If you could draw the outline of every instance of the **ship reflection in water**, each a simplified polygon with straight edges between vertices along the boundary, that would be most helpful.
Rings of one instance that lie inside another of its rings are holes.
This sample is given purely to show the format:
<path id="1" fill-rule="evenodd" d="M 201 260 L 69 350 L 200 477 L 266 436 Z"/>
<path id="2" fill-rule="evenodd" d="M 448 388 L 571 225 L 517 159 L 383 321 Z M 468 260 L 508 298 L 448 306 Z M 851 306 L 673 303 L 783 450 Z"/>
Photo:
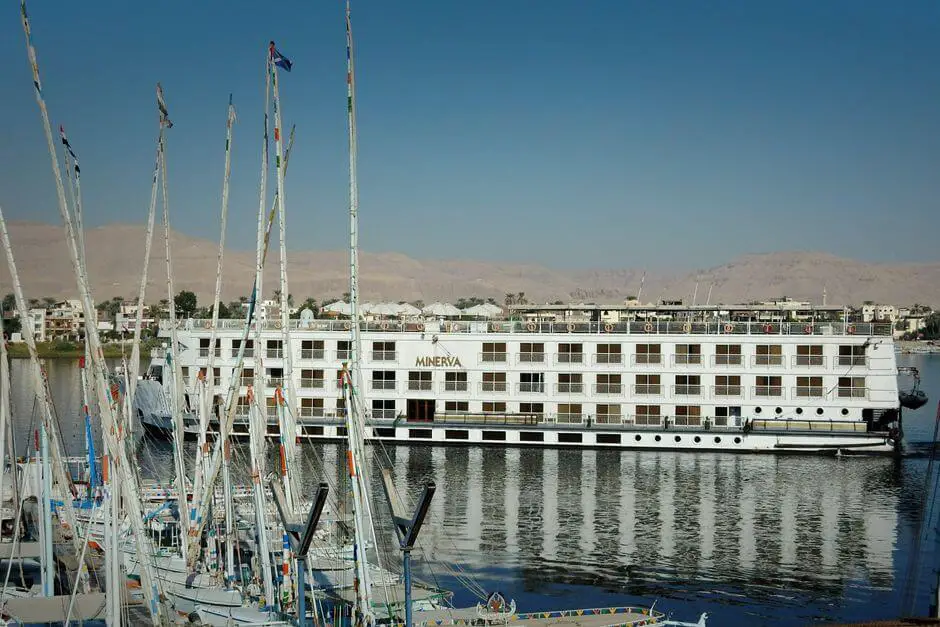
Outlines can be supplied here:
<path id="1" fill-rule="evenodd" d="M 819 617 L 847 617 L 890 602 L 878 615 L 897 611 L 894 555 L 898 542 L 900 475 L 893 459 L 848 459 L 639 452 L 477 448 L 388 447 L 398 488 L 416 496 L 427 479 L 438 484 L 429 521 L 421 536 L 424 552 L 438 562 L 456 562 L 473 572 L 488 590 L 501 589 L 527 610 L 623 603 L 626 597 L 660 601 L 662 608 L 690 616 L 707 609 L 718 624 L 803 624 Z M 309 472 L 324 474 L 333 486 L 342 465 L 342 451 L 335 445 L 318 445 Z M 442 583 L 459 587 L 440 567 L 432 568 Z"/>

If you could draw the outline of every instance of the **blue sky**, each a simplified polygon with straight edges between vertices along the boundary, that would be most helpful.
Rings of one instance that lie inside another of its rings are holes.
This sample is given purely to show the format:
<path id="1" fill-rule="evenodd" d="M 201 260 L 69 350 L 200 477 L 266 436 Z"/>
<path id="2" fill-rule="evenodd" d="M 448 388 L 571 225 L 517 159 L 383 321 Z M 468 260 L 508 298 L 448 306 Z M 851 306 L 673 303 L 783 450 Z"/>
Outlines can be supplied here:
<path id="1" fill-rule="evenodd" d="M 742 253 L 816 249 L 875 262 L 939 260 L 940 194 L 940 3 L 932 1 L 794 0 L 785 2 L 572 0 L 446 2 L 357 0 L 352 7 L 357 50 L 362 248 L 368 251 L 395 251 L 422 258 L 461 258 L 532 262 L 557 267 L 695 268 L 720 264 Z M 294 62 L 294 71 L 281 79 L 285 125 L 297 123 L 297 142 L 286 185 L 290 249 L 341 249 L 346 244 L 347 174 L 343 5 L 339 0 L 284 2 L 34 2 L 29 6 L 45 92 L 54 124 L 64 123 L 82 161 L 86 211 L 91 225 L 145 220 L 156 130 L 154 82 L 162 81 L 174 123 L 168 142 L 171 219 L 177 229 L 195 236 L 217 239 L 227 99 L 233 92 L 239 115 L 235 138 L 229 238 L 234 247 L 252 249 L 258 200 L 264 53 L 269 38 Z M 32 88 L 17 3 L 6 2 L 0 11 L 0 198 L 6 217 L 59 223 L 51 174 Z"/>

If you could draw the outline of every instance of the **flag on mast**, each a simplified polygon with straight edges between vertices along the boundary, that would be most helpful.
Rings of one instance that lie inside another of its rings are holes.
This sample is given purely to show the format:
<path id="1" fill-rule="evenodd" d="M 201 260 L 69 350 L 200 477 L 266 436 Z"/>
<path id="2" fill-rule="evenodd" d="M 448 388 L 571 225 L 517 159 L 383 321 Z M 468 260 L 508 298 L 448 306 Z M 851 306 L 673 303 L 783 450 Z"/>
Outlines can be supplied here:
<path id="1" fill-rule="evenodd" d="M 161 124 L 165 124 L 167 128 L 172 128 L 173 124 L 170 118 L 169 120 L 167 107 L 165 101 L 161 84 L 158 82 L 156 87 L 157 103 L 160 114 L 160 118 Z"/>
<path id="2" fill-rule="evenodd" d="M 276 49 L 274 41 L 270 41 L 269 47 L 271 59 L 274 64 L 288 72 L 290 72 L 292 67 L 292 62 L 284 55 Z"/>
<path id="3" fill-rule="evenodd" d="M 61 124 L 59 129 L 60 133 L 61 141 L 64 146 L 73 160 L 74 162 L 74 169 L 76 174 L 80 173 L 79 161 L 70 144 L 65 133 L 63 124 L 62 126 Z"/>

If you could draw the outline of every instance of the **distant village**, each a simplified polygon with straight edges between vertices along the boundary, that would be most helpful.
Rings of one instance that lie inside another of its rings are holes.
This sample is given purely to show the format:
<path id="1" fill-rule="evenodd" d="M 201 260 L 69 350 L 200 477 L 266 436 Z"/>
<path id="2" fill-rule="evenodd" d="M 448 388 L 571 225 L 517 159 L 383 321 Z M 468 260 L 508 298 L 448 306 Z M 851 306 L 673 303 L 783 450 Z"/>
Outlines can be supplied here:
<path id="1" fill-rule="evenodd" d="M 589 308 L 610 308 L 609 316 L 617 309 L 629 315 L 630 309 L 661 309 L 660 317 L 668 317 L 668 308 L 684 306 L 682 301 L 674 300 L 643 304 L 633 297 L 617 305 L 573 304 L 557 301 L 545 305 L 528 303 L 524 293 L 506 294 L 501 308 L 493 298 L 463 297 L 454 304 L 436 303 L 427 306 L 421 301 L 362 305 L 363 315 L 369 318 L 410 318 L 422 316 L 439 317 L 494 318 L 518 316 L 546 315 L 571 318 Z M 847 306 L 839 316 L 851 321 L 889 323 L 893 325 L 895 340 L 940 339 L 940 313 L 925 305 L 918 304 L 903 306 L 867 301 L 860 306 Z M 140 306 L 116 297 L 97 304 L 97 326 L 102 338 L 108 341 L 123 341 L 134 334 L 140 308 L 142 337 L 146 339 L 156 337 L 160 320 L 170 318 L 170 302 L 165 299 L 153 304 Z M 84 334 L 85 318 L 81 301 L 77 299 L 59 300 L 48 298 L 29 300 L 28 323 L 37 342 L 60 342 L 79 341 Z M 290 317 L 299 318 L 303 310 L 310 310 L 309 316 L 325 318 L 349 317 L 348 293 L 341 298 L 324 299 L 322 306 L 312 297 L 297 305 L 291 295 L 288 300 Z M 820 315 L 813 303 L 785 298 L 755 302 L 747 304 L 787 312 L 788 320 L 803 320 Z M 207 319 L 212 317 L 211 307 L 200 307 L 195 293 L 183 290 L 175 297 L 173 305 L 177 318 Z M 23 322 L 18 316 L 13 295 L 9 294 L 1 301 L 5 335 L 13 342 L 22 341 Z M 245 318 L 249 306 L 248 298 L 219 304 L 219 319 Z M 280 315 L 280 295 L 275 293 L 274 298 L 261 301 L 257 307 L 262 319 Z"/>

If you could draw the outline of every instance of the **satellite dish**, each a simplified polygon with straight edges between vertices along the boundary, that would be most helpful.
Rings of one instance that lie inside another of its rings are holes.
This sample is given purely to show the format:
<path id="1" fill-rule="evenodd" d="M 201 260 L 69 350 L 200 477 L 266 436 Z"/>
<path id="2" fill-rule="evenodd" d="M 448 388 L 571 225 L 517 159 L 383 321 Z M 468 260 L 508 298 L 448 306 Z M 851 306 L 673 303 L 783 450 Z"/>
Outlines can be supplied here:
<path id="1" fill-rule="evenodd" d="M 300 311 L 300 317 L 301 323 L 305 326 L 309 326 L 313 322 L 314 318 L 314 314 L 311 309 L 305 308 Z"/>

